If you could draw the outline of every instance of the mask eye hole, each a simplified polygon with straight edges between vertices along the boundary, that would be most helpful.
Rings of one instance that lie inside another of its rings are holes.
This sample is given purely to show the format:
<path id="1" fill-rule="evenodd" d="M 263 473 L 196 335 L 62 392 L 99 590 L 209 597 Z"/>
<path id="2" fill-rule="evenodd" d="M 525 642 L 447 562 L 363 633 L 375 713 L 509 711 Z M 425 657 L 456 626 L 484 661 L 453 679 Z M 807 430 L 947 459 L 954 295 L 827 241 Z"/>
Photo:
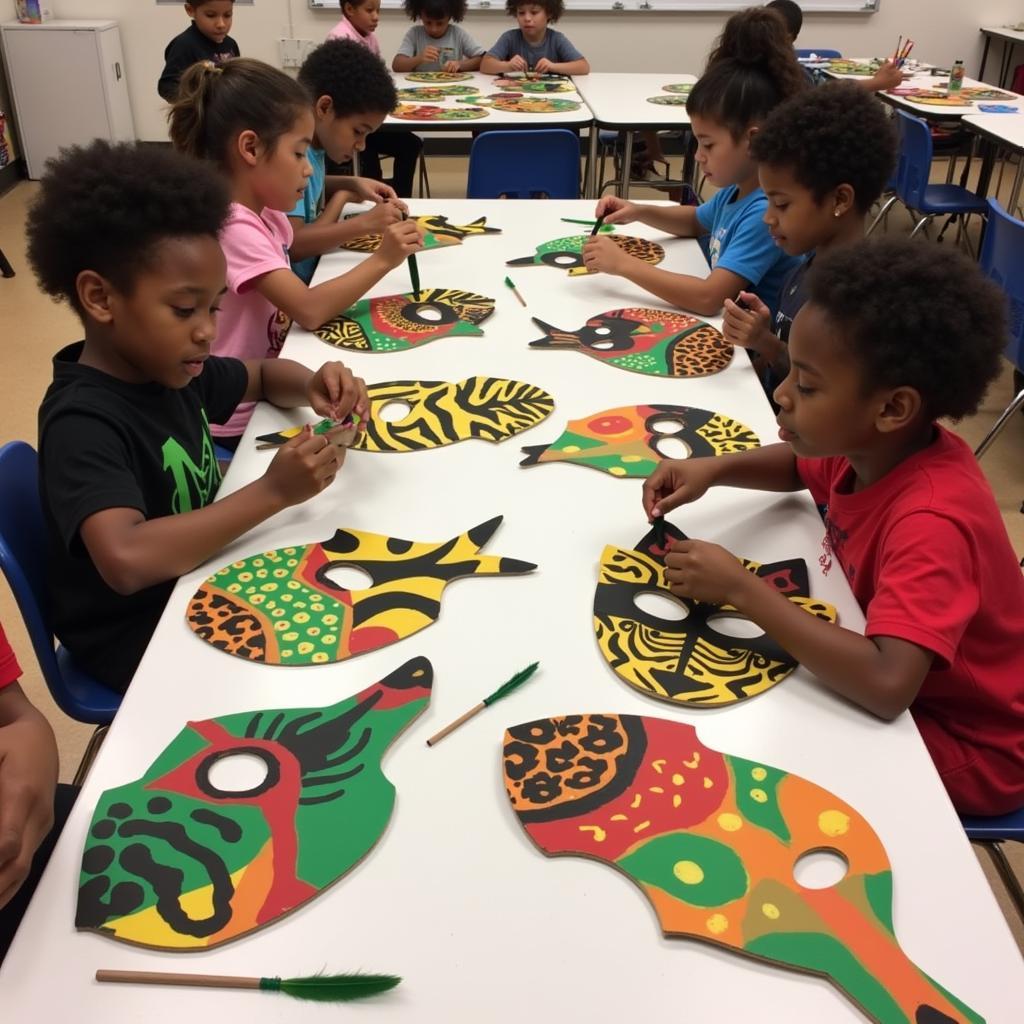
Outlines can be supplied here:
<path id="1" fill-rule="evenodd" d="M 720 613 L 709 616 L 708 621 L 710 627 L 722 635 L 739 639 L 751 639 L 764 636 L 764 632 L 759 626 L 749 619 L 736 613 Z"/>
<path id="2" fill-rule="evenodd" d="M 327 567 L 317 576 L 325 582 L 339 589 L 348 591 L 369 589 L 373 584 L 371 576 L 364 570 L 354 566 L 342 564 Z"/>
<path id="3" fill-rule="evenodd" d="M 215 798 L 226 799 L 243 797 L 254 798 L 274 787 L 280 781 L 280 764 L 272 754 L 259 748 L 245 747 L 236 750 L 222 751 L 207 756 L 199 766 L 196 773 L 196 783 L 200 791 Z"/>
<path id="4" fill-rule="evenodd" d="M 793 873 L 795 881 L 805 889 L 826 889 L 837 885 L 846 875 L 849 869 L 849 865 L 845 857 L 837 850 L 825 848 L 808 852 L 801 856 L 794 865 Z M 832 814 L 841 814 L 837 810 Z"/>
<path id="5" fill-rule="evenodd" d="M 397 399 L 386 402 L 383 406 L 376 410 L 374 414 L 376 418 L 385 422 L 393 423 L 401 421 L 408 417 L 411 412 L 412 408 L 411 404 L 406 401 Z"/>
<path id="6" fill-rule="evenodd" d="M 653 438 L 653 445 L 658 454 L 667 459 L 688 459 L 692 453 L 690 446 L 679 437 L 667 436 Z"/>
<path id="7" fill-rule="evenodd" d="M 688 617 L 689 611 L 688 607 L 672 595 L 658 591 L 643 591 L 633 596 L 633 602 L 636 607 L 647 615 L 668 623 L 674 623 L 683 621 Z"/>

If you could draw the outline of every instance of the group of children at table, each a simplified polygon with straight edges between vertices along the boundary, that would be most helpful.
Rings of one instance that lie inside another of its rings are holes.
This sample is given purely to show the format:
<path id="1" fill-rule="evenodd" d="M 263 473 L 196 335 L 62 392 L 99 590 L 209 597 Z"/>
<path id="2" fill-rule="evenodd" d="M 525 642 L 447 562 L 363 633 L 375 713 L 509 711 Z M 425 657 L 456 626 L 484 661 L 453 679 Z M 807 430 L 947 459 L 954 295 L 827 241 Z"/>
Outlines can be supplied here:
<path id="1" fill-rule="evenodd" d="M 732 605 L 776 639 L 830 689 L 885 719 L 910 708 L 954 805 L 962 812 L 998 815 L 1024 805 L 1024 582 L 992 494 L 966 444 L 937 421 L 972 414 L 998 371 L 1007 328 L 1007 299 L 968 259 L 921 241 L 863 241 L 865 215 L 883 191 L 897 154 L 891 125 L 871 92 L 848 83 L 809 86 L 779 14 L 760 8 L 734 15 L 688 100 L 699 165 L 717 194 L 699 207 L 650 205 L 603 197 L 594 212 L 612 224 L 642 222 L 673 234 L 706 239 L 710 273 L 702 279 L 646 265 L 598 235 L 583 252 L 589 269 L 624 277 L 660 301 L 708 315 L 725 310 L 724 333 L 750 354 L 777 408 L 780 441 L 743 454 L 662 462 L 642 488 L 643 513 L 652 520 L 699 498 L 713 485 L 784 491 L 807 489 L 826 510 L 821 572 L 843 572 L 868 618 L 864 634 L 807 615 L 748 573 L 731 553 L 705 539 L 679 542 L 666 554 L 667 578 L 678 596 Z M 276 356 L 291 319 L 312 330 L 349 306 L 421 246 L 420 232 L 391 188 L 368 179 L 325 177 L 322 162 L 361 151 L 396 101 L 391 78 L 374 53 L 350 40 L 329 40 L 310 54 L 296 80 L 254 59 L 192 65 L 182 74 L 169 115 L 173 150 L 98 142 L 50 162 L 28 218 L 29 257 L 43 291 L 70 304 L 83 324 L 84 340 L 59 350 L 39 421 L 41 498 L 49 539 L 52 614 L 56 633 L 82 668 L 116 690 L 126 690 L 176 581 L 273 513 L 319 494 L 342 469 L 345 451 L 307 429 L 279 449 L 262 477 L 215 501 L 221 478 L 211 436 L 236 444 L 254 402 L 263 400 L 337 419 L 369 413 L 365 384 L 338 361 L 313 370 Z M 52 732 L 18 687 L 18 669 L 0 632 L 0 907 L 16 893 L 51 822 L 57 768 Z M 370 230 L 384 235 L 379 249 L 346 273 L 310 288 L 298 263 Z M 337 218 L 352 197 L 375 205 L 349 222 Z"/>

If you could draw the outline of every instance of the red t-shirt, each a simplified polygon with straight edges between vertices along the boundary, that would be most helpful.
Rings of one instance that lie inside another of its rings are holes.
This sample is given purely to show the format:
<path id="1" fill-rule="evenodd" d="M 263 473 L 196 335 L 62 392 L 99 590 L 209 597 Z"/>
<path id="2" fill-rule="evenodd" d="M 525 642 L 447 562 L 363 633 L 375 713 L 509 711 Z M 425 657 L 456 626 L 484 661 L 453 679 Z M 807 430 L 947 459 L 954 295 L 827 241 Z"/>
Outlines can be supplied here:
<path id="1" fill-rule="evenodd" d="M 0 690 L 19 679 L 21 672 L 13 650 L 8 641 L 1 625 L 0 626 Z"/>
<path id="2" fill-rule="evenodd" d="M 1024 579 L 990 488 L 967 444 L 939 426 L 935 440 L 867 488 L 853 494 L 853 472 L 846 457 L 796 460 L 799 473 L 817 503 L 828 505 L 821 569 L 827 573 L 834 559 L 846 577 L 867 619 L 864 635 L 897 637 L 933 652 L 935 661 L 910 709 L 956 808 L 963 813 L 1002 814 L 1024 806 Z"/>

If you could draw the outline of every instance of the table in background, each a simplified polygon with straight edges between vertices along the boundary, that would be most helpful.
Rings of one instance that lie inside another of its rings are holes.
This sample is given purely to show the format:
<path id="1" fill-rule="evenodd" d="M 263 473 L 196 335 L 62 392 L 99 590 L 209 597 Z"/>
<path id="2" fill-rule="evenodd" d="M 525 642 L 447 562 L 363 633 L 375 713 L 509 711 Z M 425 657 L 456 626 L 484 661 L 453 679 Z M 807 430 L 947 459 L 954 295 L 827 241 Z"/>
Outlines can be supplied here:
<path id="1" fill-rule="evenodd" d="M 978 30 L 985 36 L 983 54 L 978 78 L 983 78 L 988 55 L 991 42 L 993 38 L 999 39 L 1002 44 L 1002 57 L 1000 63 L 1000 70 L 997 82 L 1000 86 L 1005 82 L 1011 66 L 1013 52 L 1017 44 L 1024 43 L 1024 32 L 1005 26 L 983 27 Z"/>
<path id="2" fill-rule="evenodd" d="M 648 102 L 651 97 L 673 95 L 663 90 L 663 86 L 673 83 L 695 83 L 698 79 L 692 74 L 652 73 L 593 73 L 575 78 L 575 84 L 591 110 L 596 125 L 590 136 L 587 194 L 597 199 L 599 185 L 596 181 L 598 134 L 600 127 L 624 132 L 623 173 L 618 194 L 628 199 L 630 185 L 629 170 L 631 166 L 633 145 L 632 133 L 637 130 L 652 129 L 690 128 L 690 120 L 685 105 L 675 106 L 660 105 Z"/>
<path id="3" fill-rule="evenodd" d="M 640 505 L 641 483 L 559 463 L 519 470 L 520 446 L 554 441 L 568 420 L 629 403 L 689 404 L 734 416 L 769 443 L 775 439 L 775 420 L 744 354 L 718 375 L 680 381 L 612 369 L 575 352 L 527 348 L 540 333 L 530 315 L 571 330 L 599 311 L 658 302 L 619 277 L 567 277 L 551 267 L 517 268 L 513 278 L 530 306 L 524 310 L 503 285 L 505 262 L 570 229 L 559 217 L 588 217 L 592 202 L 418 201 L 412 211 L 446 214 L 456 224 L 485 216 L 504 232 L 420 255 L 422 285 L 476 290 L 498 299 L 482 338 L 446 338 L 403 353 L 341 353 L 294 326 L 283 353 L 312 367 L 339 355 L 370 382 L 406 379 L 457 380 L 475 374 L 506 376 L 543 386 L 556 398 L 555 411 L 543 424 L 498 446 L 471 440 L 428 453 L 350 454 L 336 482 L 316 498 L 266 521 L 180 580 L 85 785 L 0 974 L 3 1021 L 172 1024 L 243 1017 L 250 1024 L 323 1017 L 280 996 L 95 984 L 96 968 L 286 976 L 358 969 L 398 973 L 403 985 L 379 1001 L 346 1011 L 377 1022 L 552 1022 L 679 1024 L 679 1020 L 864 1024 L 864 1016 L 825 980 L 758 962 L 702 942 L 663 938 L 644 895 L 608 866 L 541 855 L 512 814 L 502 785 L 501 736 L 509 724 L 576 712 L 626 712 L 695 724 L 708 746 L 797 773 L 832 791 L 863 813 L 887 848 L 895 872 L 895 928 L 905 951 L 926 971 L 994 1024 L 1018 1020 L 1024 973 L 1020 955 L 909 715 L 886 724 L 824 690 L 802 667 L 773 690 L 733 708 L 694 710 L 645 699 L 621 682 L 599 656 L 591 622 L 598 563 L 606 543 L 631 548 L 648 530 Z M 187 721 L 263 708 L 324 706 L 349 696 L 417 655 L 429 656 L 436 672 L 432 704 L 385 755 L 384 769 L 398 790 L 394 815 L 378 847 L 337 885 L 265 930 L 209 952 L 186 955 L 144 950 L 73 929 L 74 909 L 84 837 L 100 792 L 138 778 Z M 438 542 L 499 514 L 506 518 L 483 552 L 535 561 L 540 568 L 528 576 L 457 580 L 446 590 L 439 622 L 412 638 L 339 664 L 302 667 L 263 666 L 227 656 L 195 638 L 184 622 L 188 598 L 212 570 L 257 551 L 328 538 L 340 526 Z M 864 621 L 841 572 L 817 572 L 823 526 L 809 496 L 717 488 L 670 518 L 686 532 L 760 561 L 802 556 L 810 567 L 814 595 L 837 605 L 843 625 L 860 630 Z M 222 486 L 232 492 L 265 471 L 274 453 L 254 451 L 253 435 L 312 418 L 260 405 Z M 536 680 L 429 751 L 423 740 L 533 659 L 542 663 Z M 667 269 L 704 274 L 707 268 L 697 242 L 666 237 L 639 223 L 628 230 L 664 243 Z M 322 259 L 315 281 L 339 274 L 363 257 L 342 251 Z M 377 295 L 409 290 L 404 264 L 373 289 Z"/>
<path id="4" fill-rule="evenodd" d="M 1024 110 L 1017 114 L 988 114 L 980 113 L 964 116 L 961 121 L 968 130 L 979 136 L 983 143 L 983 165 L 979 180 L 979 194 L 987 195 L 991 172 L 997 152 L 1000 148 L 1014 151 L 1021 154 L 1016 173 L 1007 212 L 1015 216 L 1019 203 L 1022 184 L 1024 180 Z M 985 183 L 985 192 L 981 191 L 981 181 Z"/>

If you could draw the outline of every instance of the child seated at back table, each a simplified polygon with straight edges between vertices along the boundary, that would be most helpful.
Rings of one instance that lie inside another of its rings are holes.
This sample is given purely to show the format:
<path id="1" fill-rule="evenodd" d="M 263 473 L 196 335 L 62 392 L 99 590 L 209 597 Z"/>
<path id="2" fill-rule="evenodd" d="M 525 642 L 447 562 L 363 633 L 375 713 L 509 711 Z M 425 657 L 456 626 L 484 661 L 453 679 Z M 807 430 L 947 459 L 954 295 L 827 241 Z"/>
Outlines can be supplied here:
<path id="1" fill-rule="evenodd" d="M 49 595 L 55 633 L 82 669 L 119 692 L 127 688 L 178 576 L 195 568 L 263 520 L 316 494 L 333 481 L 344 455 L 328 438 L 304 431 L 280 449 L 261 478 L 214 502 L 221 479 L 208 424 L 225 422 L 241 401 L 264 399 L 284 407 L 311 406 L 318 414 L 340 420 L 353 410 L 364 418 L 368 409 L 365 386 L 338 362 L 325 363 L 316 373 L 291 360 L 242 360 L 210 356 L 227 270 L 217 236 L 229 212 L 228 186 L 212 167 L 166 149 L 96 141 L 86 148 L 71 147 L 49 162 L 27 220 L 28 255 L 43 291 L 70 304 L 83 324 L 84 340 L 61 349 L 54 358 L 54 377 L 39 412 L 40 493 L 48 539 Z"/>
<path id="2" fill-rule="evenodd" d="M 828 505 L 820 570 L 843 572 L 867 618 L 864 635 L 807 614 L 745 570 L 729 551 L 700 539 L 675 542 L 665 559 L 672 592 L 699 601 L 731 604 L 785 648 L 826 686 L 881 717 L 891 719 L 909 708 L 955 807 L 963 814 L 1004 814 L 1024 806 L 1024 581 L 991 490 L 967 444 L 937 421 L 974 414 L 988 385 L 998 375 L 1007 332 L 1007 298 L 974 264 L 954 251 L 900 239 L 849 244 L 820 257 L 806 279 L 807 300 L 791 327 L 789 374 L 775 392 L 782 443 L 739 454 L 661 463 L 644 485 L 643 506 L 651 519 L 701 497 L 713 484 L 782 492 L 807 488 L 817 503 Z"/>
<path id="3" fill-rule="evenodd" d="M 506 12 L 517 19 L 519 27 L 504 32 L 483 57 L 480 70 L 485 74 L 532 71 L 568 75 L 587 75 L 590 70 L 589 62 L 572 44 L 564 34 L 548 27 L 560 19 L 564 12 L 564 0 L 539 0 L 525 3 L 520 0 L 506 0 Z"/>
<path id="4" fill-rule="evenodd" d="M 238 46 L 229 33 L 233 18 L 233 0 L 196 0 L 196 3 L 185 3 L 185 11 L 192 20 L 190 27 L 173 39 L 166 48 L 164 53 L 165 65 L 157 86 L 159 95 L 168 102 L 173 102 L 176 97 L 179 81 L 184 71 L 194 63 L 205 61 L 218 65 L 241 55 Z"/>
<path id="5" fill-rule="evenodd" d="M 410 19 L 421 23 L 408 30 L 392 63 L 392 69 L 397 72 L 426 71 L 442 71 L 452 73 L 478 70 L 485 51 L 459 24 L 466 15 L 467 0 L 404 0 L 404 8 Z"/>
<path id="6" fill-rule="evenodd" d="M 807 257 L 791 271 L 782 286 L 780 301 L 773 320 L 767 306 L 751 291 L 725 301 L 723 334 L 729 342 L 748 349 L 770 394 L 788 372 L 787 342 L 792 321 L 806 299 L 804 280 L 816 256 L 863 239 L 867 213 L 880 196 L 896 163 L 897 143 L 891 120 L 875 97 L 849 82 L 834 82 L 803 92 L 775 108 L 751 143 L 751 153 L 757 162 L 759 182 L 769 201 L 763 217 L 777 246 L 788 255 Z"/>

